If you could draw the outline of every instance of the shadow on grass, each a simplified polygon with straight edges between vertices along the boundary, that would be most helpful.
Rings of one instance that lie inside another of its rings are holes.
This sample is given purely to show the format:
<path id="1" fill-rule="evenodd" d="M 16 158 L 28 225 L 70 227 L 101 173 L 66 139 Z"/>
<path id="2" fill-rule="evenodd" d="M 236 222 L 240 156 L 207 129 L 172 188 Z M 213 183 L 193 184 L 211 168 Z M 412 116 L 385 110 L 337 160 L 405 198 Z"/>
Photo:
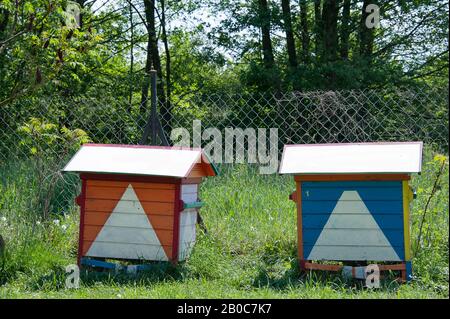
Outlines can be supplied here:
<path id="1" fill-rule="evenodd" d="M 124 270 L 118 271 L 97 268 L 83 267 L 80 270 L 80 287 L 87 288 L 99 285 L 117 286 L 122 285 L 150 285 L 155 283 L 179 281 L 183 280 L 184 276 L 185 268 L 183 264 L 173 265 L 167 262 L 152 263 L 152 268 L 147 270 L 141 270 L 135 273 L 128 273 Z M 70 274 L 62 267 L 55 266 L 51 268 L 44 274 L 30 276 L 26 282 L 26 286 L 32 291 L 57 291 L 66 289 L 66 281 Z"/>
<path id="2" fill-rule="evenodd" d="M 253 286 L 256 288 L 266 287 L 274 290 L 283 291 L 289 289 L 294 289 L 323 288 L 328 287 L 336 291 L 344 291 L 347 293 L 356 293 L 366 291 L 372 289 L 367 287 L 365 280 L 350 278 L 343 276 L 341 272 L 313 271 L 304 272 L 300 270 L 298 261 L 294 252 L 286 268 L 282 271 L 276 270 L 276 265 L 269 263 L 264 263 L 260 268 L 258 273 L 253 280 Z M 398 274 L 385 272 L 386 276 L 380 280 L 380 286 L 378 291 L 389 292 L 394 292 L 402 285 L 396 280 Z"/>
<path id="3" fill-rule="evenodd" d="M 80 269 L 80 279 L 83 283 L 83 287 L 89 287 L 101 283 L 111 285 L 121 285 L 134 284 L 147 285 L 160 282 L 165 282 L 182 281 L 184 277 L 185 271 L 184 263 L 180 263 L 176 265 L 168 262 L 156 262 L 151 264 L 151 269 L 141 270 L 135 273 L 128 273 L 123 270 L 119 271 L 109 270 L 105 270 L 101 271 L 87 267 Z"/>

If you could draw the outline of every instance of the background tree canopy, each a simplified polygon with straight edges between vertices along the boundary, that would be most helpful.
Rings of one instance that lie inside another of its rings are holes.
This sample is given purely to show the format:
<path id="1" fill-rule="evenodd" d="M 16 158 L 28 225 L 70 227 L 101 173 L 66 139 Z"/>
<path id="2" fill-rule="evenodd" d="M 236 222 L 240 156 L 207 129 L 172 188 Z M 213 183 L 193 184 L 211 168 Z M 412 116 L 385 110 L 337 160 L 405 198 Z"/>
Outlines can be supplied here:
<path id="1" fill-rule="evenodd" d="M 149 86 L 149 71 L 154 68 L 158 74 L 158 92 L 163 120 L 169 123 L 179 98 L 198 92 L 267 92 L 305 91 L 317 89 L 361 89 L 403 85 L 415 85 L 442 86 L 448 84 L 448 2 L 440 0 L 388 1 L 366 0 L 256 0 L 246 1 L 224 0 L 137 0 L 0 0 L 0 108 L 21 98 L 54 95 L 69 97 L 87 94 L 100 97 L 126 97 L 130 100 L 140 101 L 142 113 L 146 108 Z M 373 3 L 379 7 L 380 23 L 379 28 L 367 28 L 365 21 L 370 18 Z M 75 22 L 67 18 L 75 7 L 81 13 Z"/>

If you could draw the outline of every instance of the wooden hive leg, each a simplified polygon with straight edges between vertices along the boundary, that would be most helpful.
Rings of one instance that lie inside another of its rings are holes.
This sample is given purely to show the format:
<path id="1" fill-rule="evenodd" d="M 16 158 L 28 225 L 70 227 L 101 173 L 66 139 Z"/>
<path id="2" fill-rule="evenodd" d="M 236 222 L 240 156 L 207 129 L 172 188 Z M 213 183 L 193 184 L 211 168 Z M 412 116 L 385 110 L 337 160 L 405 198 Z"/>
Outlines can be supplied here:
<path id="1" fill-rule="evenodd" d="M 405 272 L 405 280 L 406 282 L 410 282 L 412 279 L 412 265 L 411 261 L 406 261 L 405 266 L 406 267 Z"/>
<path id="2" fill-rule="evenodd" d="M 302 214 L 301 189 L 301 184 L 300 182 L 296 182 L 296 192 L 292 193 L 289 197 L 296 202 L 297 214 L 297 234 L 298 238 L 297 239 L 299 266 L 300 271 L 304 271 L 306 270 L 305 266 L 306 260 L 304 259 L 303 238 Z"/>
<path id="3" fill-rule="evenodd" d="M 306 267 L 305 266 L 306 260 L 300 259 L 299 260 L 299 270 L 302 271 L 307 271 Z"/>

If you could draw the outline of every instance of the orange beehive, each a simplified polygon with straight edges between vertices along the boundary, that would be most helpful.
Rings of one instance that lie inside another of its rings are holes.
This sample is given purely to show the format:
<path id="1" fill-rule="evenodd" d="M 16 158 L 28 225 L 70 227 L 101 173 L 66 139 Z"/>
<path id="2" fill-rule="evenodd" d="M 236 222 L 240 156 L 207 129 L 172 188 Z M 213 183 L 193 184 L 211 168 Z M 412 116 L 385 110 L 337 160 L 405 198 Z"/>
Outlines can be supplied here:
<path id="1" fill-rule="evenodd" d="M 82 181 L 82 191 L 77 200 L 80 210 L 80 228 L 78 258 L 79 264 L 82 258 L 165 261 L 174 262 L 184 260 L 195 242 L 197 215 L 197 211 L 202 205 L 198 198 L 199 185 L 203 177 L 216 175 L 216 169 L 209 162 L 200 149 L 144 146 L 85 144 L 64 168 L 66 172 L 78 172 Z"/>

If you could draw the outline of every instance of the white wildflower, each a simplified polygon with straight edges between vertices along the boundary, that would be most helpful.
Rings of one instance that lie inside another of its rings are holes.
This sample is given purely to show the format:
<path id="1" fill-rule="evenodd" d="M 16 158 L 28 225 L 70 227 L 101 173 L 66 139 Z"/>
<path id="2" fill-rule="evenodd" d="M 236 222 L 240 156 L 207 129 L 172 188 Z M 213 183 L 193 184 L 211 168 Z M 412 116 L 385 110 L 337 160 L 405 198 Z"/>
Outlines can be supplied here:
<path id="1" fill-rule="evenodd" d="M 60 220 L 56 219 L 54 221 L 53 219 L 53 223 L 56 225 L 59 225 L 60 224 Z"/>
<path id="2" fill-rule="evenodd" d="M 7 220 L 7 218 L 3 216 L 2 215 L 1 220 L 2 222 L 6 222 Z"/>
<path id="3" fill-rule="evenodd" d="M 64 232 L 67 228 L 67 225 L 64 225 L 64 223 L 61 227 Z"/>

